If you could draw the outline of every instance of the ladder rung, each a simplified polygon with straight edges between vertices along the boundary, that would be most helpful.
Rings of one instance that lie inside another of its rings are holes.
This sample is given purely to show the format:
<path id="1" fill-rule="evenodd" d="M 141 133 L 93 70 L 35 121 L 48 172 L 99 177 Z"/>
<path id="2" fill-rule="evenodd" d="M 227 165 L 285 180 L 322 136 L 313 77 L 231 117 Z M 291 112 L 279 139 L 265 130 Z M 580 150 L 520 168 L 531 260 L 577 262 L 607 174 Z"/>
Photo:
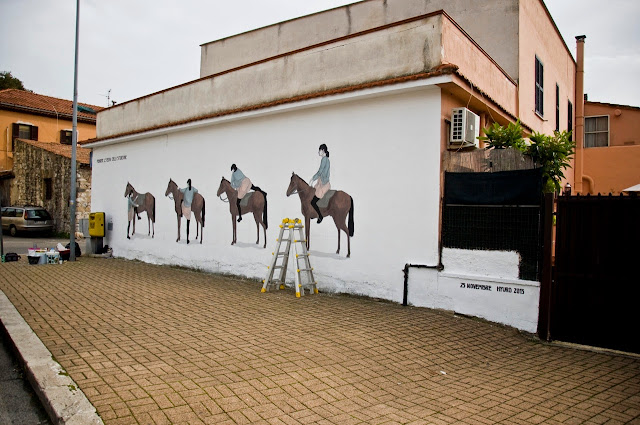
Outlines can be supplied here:
<path id="1" fill-rule="evenodd" d="M 313 268 L 301 268 L 297 269 L 298 272 L 305 271 L 313 271 Z"/>

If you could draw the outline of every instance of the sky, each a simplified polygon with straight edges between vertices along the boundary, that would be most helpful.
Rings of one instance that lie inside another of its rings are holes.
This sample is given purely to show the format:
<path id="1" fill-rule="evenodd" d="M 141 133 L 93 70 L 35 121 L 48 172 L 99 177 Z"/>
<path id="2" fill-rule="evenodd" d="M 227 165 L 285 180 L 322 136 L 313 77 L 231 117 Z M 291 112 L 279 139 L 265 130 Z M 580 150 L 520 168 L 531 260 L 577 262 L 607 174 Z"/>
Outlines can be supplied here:
<path id="1" fill-rule="evenodd" d="M 322 0 L 81 0 L 78 79 L 78 102 L 107 107 L 107 99 L 120 103 L 191 81 L 199 78 L 201 44 L 304 15 L 348 4 L 354 1 Z M 585 91 L 591 101 L 640 106 L 640 24 L 640 0 L 581 0 L 545 0 L 546 4 L 569 49 L 575 57 L 575 35 L 586 35 L 585 54 Z M 0 71 L 9 71 L 29 89 L 37 93 L 69 100 L 73 99 L 76 4 L 75 0 L 0 0 Z"/>

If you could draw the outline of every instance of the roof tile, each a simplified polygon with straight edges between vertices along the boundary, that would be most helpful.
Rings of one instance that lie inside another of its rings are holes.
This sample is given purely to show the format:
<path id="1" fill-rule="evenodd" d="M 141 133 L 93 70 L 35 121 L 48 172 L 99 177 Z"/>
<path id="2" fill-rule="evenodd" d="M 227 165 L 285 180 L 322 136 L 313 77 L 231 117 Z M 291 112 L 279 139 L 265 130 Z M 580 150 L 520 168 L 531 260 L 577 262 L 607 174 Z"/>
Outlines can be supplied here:
<path id="1" fill-rule="evenodd" d="M 37 110 L 44 113 L 59 114 L 68 116 L 72 116 L 73 112 L 73 101 L 46 96 L 23 90 L 15 89 L 0 90 L 0 109 L 4 106 L 11 106 L 19 108 L 28 108 Z M 79 107 L 78 114 L 78 118 L 95 120 L 97 115 L 82 111 Z M 78 103 L 79 106 L 92 109 L 97 113 L 105 108 L 93 105 L 82 103 Z"/>
<path id="2" fill-rule="evenodd" d="M 72 155 L 72 146 L 56 143 L 33 141 L 34 140 L 16 139 L 31 145 L 68 158 L 71 159 Z M 91 149 L 77 146 L 76 153 L 76 160 L 83 164 L 90 164 L 90 155 Z"/>

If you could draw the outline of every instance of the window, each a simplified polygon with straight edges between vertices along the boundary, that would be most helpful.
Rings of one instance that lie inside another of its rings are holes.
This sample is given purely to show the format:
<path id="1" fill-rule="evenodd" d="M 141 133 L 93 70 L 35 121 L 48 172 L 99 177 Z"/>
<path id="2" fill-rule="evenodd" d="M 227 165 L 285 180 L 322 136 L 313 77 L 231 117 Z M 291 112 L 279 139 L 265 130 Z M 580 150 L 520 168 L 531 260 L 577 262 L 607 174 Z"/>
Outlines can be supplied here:
<path id="1" fill-rule="evenodd" d="M 585 132 L 584 147 L 605 147 L 609 145 L 609 116 L 593 116 L 591 117 L 585 117 Z"/>
<path id="2" fill-rule="evenodd" d="M 50 178 L 46 178 L 45 177 L 44 182 L 45 200 L 51 200 L 52 198 L 52 179 Z"/>
<path id="3" fill-rule="evenodd" d="M 68 145 L 72 145 L 72 130 L 61 130 L 60 133 L 60 143 L 63 144 Z"/>
<path id="4" fill-rule="evenodd" d="M 543 91 L 544 93 L 543 84 L 543 64 L 536 55 L 535 60 L 535 111 L 538 115 L 542 116 L 544 115 L 543 98 Z"/>
<path id="5" fill-rule="evenodd" d="M 46 210 L 42 209 L 33 209 L 31 210 L 27 210 L 26 219 L 41 220 L 51 220 L 51 216 L 50 215 Z"/>
<path id="6" fill-rule="evenodd" d="M 556 117 L 556 122 L 555 131 L 559 131 L 560 129 L 560 122 L 559 124 L 560 118 L 560 90 L 558 84 L 556 84 L 556 114 L 555 119 Z"/>
<path id="7" fill-rule="evenodd" d="M 572 133 L 570 135 L 570 140 L 573 141 L 573 106 L 571 101 L 568 101 L 568 121 L 567 130 Z"/>
<path id="8" fill-rule="evenodd" d="M 29 140 L 38 140 L 38 127 L 34 126 L 30 124 L 22 123 L 12 123 L 12 152 L 15 148 L 15 140 L 19 138 Z"/>

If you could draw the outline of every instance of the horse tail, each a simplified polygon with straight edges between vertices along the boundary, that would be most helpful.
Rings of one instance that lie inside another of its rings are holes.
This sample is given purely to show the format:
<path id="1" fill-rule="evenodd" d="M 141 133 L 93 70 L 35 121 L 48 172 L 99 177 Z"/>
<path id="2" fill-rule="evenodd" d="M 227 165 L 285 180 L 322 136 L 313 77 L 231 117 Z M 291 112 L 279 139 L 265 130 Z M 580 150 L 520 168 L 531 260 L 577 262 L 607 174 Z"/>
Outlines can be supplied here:
<path id="1" fill-rule="evenodd" d="M 205 200 L 203 196 L 202 201 L 202 227 L 205 227 Z"/>
<path id="2" fill-rule="evenodd" d="M 267 209 L 267 193 L 261 190 L 262 195 L 263 193 L 264 200 L 263 217 L 263 221 L 266 229 L 268 228 Z"/>
<path id="3" fill-rule="evenodd" d="M 352 196 L 351 198 L 351 203 L 350 210 L 348 216 L 348 222 L 349 236 L 353 238 L 354 232 L 354 204 Z"/>

